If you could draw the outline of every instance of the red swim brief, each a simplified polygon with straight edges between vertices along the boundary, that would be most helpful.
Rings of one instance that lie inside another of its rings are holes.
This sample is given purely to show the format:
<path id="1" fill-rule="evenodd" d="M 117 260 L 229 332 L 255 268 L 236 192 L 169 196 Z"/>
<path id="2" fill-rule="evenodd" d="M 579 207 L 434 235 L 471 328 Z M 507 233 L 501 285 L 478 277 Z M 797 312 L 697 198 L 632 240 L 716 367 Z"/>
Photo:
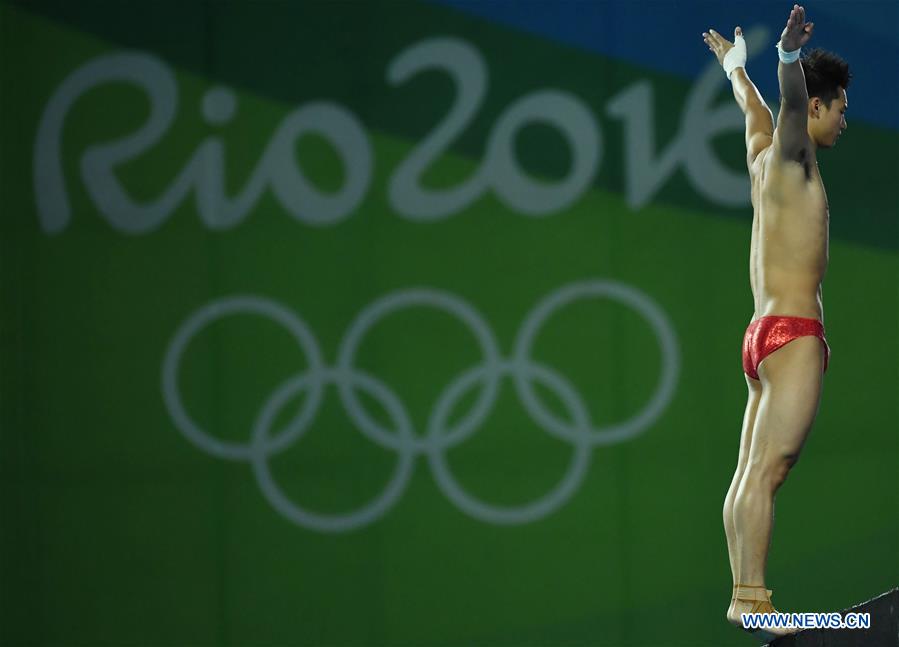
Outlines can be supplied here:
<path id="1" fill-rule="evenodd" d="M 750 323 L 744 336 L 742 353 L 743 369 L 748 376 L 754 379 L 759 379 L 758 367 L 762 360 L 775 351 L 796 338 L 807 336 L 813 336 L 819 338 L 824 345 L 824 371 L 826 371 L 829 358 L 830 350 L 825 338 L 823 324 L 816 319 L 796 317 L 778 316 L 764 316 Z"/>

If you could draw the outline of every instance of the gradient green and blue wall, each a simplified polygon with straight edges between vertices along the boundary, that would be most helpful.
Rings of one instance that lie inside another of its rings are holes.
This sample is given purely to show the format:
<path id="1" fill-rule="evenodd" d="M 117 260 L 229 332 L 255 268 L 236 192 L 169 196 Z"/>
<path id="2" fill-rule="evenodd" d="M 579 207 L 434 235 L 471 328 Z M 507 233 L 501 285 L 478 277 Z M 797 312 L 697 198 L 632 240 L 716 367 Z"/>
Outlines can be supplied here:
<path id="1" fill-rule="evenodd" d="M 753 645 L 723 620 L 732 585 L 720 512 L 735 464 L 746 389 L 739 359 L 742 334 L 753 313 L 747 272 L 751 216 L 740 113 L 699 32 L 742 25 L 750 43 L 750 73 L 776 108 L 775 36 L 787 9 L 777 4 L 651 3 L 643 24 L 630 3 L 290 2 L 138 3 L 32 1 L 0 4 L 0 643 L 11 645 Z M 883 66 L 896 65 L 896 34 L 851 18 L 850 4 L 819 3 L 816 39 L 856 61 L 847 134 L 819 159 L 831 209 L 830 265 L 824 286 L 825 322 L 832 353 L 819 416 L 799 463 L 779 495 L 768 575 L 778 607 L 796 612 L 842 609 L 895 585 L 899 569 L 899 207 L 899 126 Z M 878 61 L 860 60 L 871 40 L 888 52 Z M 897 22 L 895 2 L 877 5 Z"/>

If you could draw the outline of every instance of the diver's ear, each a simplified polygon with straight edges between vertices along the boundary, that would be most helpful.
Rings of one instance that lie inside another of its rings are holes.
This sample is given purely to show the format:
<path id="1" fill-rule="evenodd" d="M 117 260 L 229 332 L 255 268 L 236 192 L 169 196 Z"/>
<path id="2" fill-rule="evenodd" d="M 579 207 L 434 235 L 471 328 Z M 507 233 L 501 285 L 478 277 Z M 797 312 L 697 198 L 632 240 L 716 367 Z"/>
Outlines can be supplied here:
<path id="1" fill-rule="evenodd" d="M 816 97 L 810 98 L 809 107 L 809 114 L 815 118 L 818 118 L 821 104 L 820 98 Z"/>

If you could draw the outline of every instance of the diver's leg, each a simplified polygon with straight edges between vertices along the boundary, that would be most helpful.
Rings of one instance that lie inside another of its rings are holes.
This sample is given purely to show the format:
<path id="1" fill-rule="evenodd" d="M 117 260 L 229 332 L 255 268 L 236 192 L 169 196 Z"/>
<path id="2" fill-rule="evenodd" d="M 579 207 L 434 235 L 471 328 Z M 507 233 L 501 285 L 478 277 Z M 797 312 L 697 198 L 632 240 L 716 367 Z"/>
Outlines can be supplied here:
<path id="1" fill-rule="evenodd" d="M 823 345 L 818 338 L 809 336 L 795 339 L 763 359 L 758 369 L 762 390 L 753 430 L 748 460 L 734 499 L 734 526 L 738 556 L 738 579 L 741 584 L 764 587 L 764 575 L 773 524 L 774 496 L 798 458 L 817 412 L 820 398 L 824 357 Z M 740 613 L 751 607 L 751 603 L 737 601 L 729 618 L 738 623 Z"/>
<path id="2" fill-rule="evenodd" d="M 730 486 L 725 499 L 723 511 L 723 518 L 731 570 L 734 585 L 738 584 L 739 566 L 733 511 L 734 500 L 747 463 L 750 451 L 750 446 L 756 414 L 762 391 L 761 382 L 744 374 L 748 390 L 747 402 L 744 414 L 740 439 L 737 464 Z M 733 606 L 733 597 L 730 604 Z"/>

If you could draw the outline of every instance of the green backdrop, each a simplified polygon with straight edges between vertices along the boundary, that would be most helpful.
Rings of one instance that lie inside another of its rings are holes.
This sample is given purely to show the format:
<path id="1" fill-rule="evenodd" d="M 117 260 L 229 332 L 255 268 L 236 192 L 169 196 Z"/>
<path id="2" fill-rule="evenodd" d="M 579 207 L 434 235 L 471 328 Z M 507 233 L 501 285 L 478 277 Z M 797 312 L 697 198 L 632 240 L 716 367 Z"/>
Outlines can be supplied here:
<path id="1" fill-rule="evenodd" d="M 753 645 L 723 620 L 731 584 L 720 510 L 735 464 L 746 390 L 738 351 L 753 310 L 747 275 L 750 215 L 740 116 L 716 63 L 705 59 L 693 78 L 592 51 L 437 3 L 77 3 L 23 2 L 0 5 L 0 176 L 2 183 L 0 258 L 0 643 L 12 645 Z M 899 574 L 897 196 L 899 133 L 886 125 L 851 120 L 838 149 L 819 156 L 832 213 L 830 266 L 824 290 L 831 359 L 819 417 L 801 460 L 780 493 L 767 579 L 784 611 L 842 609 L 893 586 Z M 744 23 L 753 52 L 773 43 L 771 27 Z"/>

